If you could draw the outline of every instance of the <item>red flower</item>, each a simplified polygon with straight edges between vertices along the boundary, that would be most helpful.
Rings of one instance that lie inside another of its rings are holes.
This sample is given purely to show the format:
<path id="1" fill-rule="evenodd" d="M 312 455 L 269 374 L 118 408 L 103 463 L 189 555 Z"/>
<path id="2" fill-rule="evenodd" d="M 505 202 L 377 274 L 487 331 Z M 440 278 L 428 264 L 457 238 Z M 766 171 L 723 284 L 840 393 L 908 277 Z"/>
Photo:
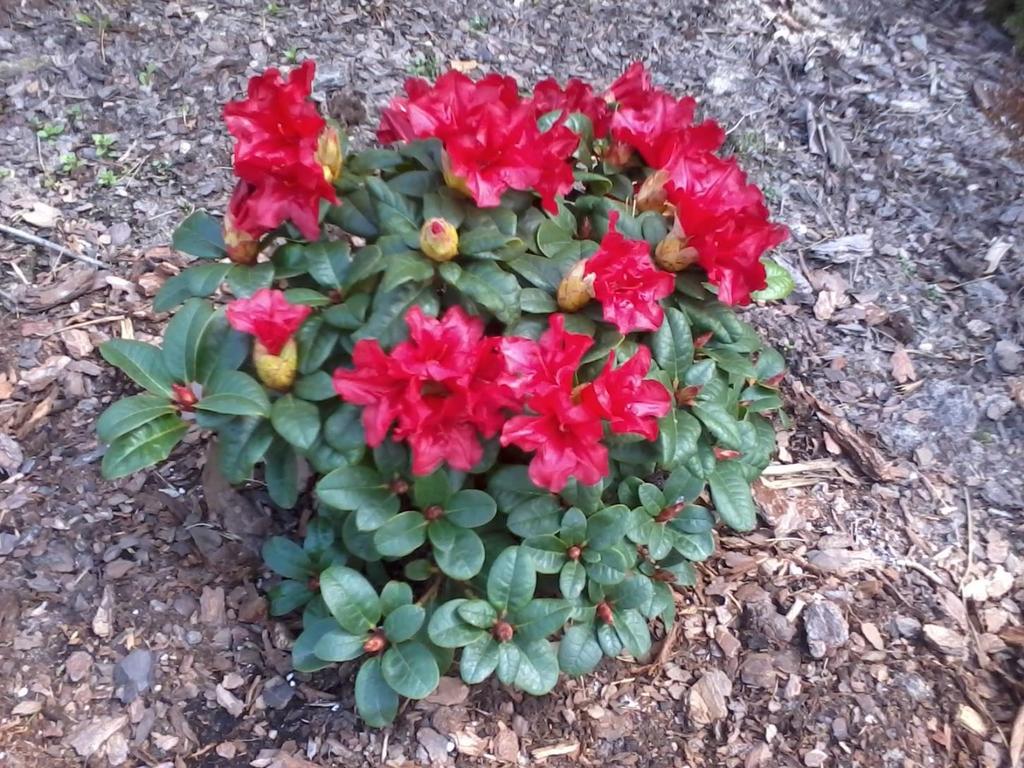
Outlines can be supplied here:
<path id="1" fill-rule="evenodd" d="M 557 389 L 530 399 L 529 405 L 534 414 L 515 416 L 506 423 L 501 435 L 502 446 L 514 445 L 524 450 L 536 452 L 528 467 L 529 477 L 534 484 L 555 492 L 561 491 L 570 478 L 576 478 L 580 484 L 593 485 L 609 473 L 607 448 L 601 442 L 603 434 L 602 422 L 583 405 L 573 403 L 571 394 Z"/>
<path id="2" fill-rule="evenodd" d="M 552 77 L 539 82 L 534 89 L 532 100 L 538 117 L 559 109 L 564 117 L 575 113 L 581 113 L 589 119 L 593 128 L 593 136 L 600 138 L 608 134 L 611 118 L 611 113 L 605 101 L 595 94 L 591 86 L 575 78 L 569 80 L 564 89 Z"/>
<path id="3" fill-rule="evenodd" d="M 766 251 L 784 241 L 788 235 L 787 229 L 768 220 L 768 211 L 759 188 L 751 184 L 734 159 L 724 160 L 708 153 L 677 156 L 668 170 L 672 179 L 666 186 L 669 201 L 676 209 L 677 227 L 686 237 L 687 246 L 695 248 L 698 255 L 698 262 L 707 273 L 710 282 L 718 287 L 718 299 L 727 304 L 747 304 L 750 300 L 750 292 L 765 288 L 766 274 L 761 258 Z"/>
<path id="4" fill-rule="evenodd" d="M 659 328 L 663 320 L 663 311 L 658 301 L 672 293 L 674 286 L 673 275 L 656 268 L 650 259 L 649 246 L 645 241 L 627 239 L 615 230 L 619 213 L 613 212 L 609 222 L 608 232 L 602 240 L 598 251 L 585 262 L 585 275 L 593 275 L 594 296 L 602 305 L 604 320 L 613 323 L 623 335 L 632 331 L 653 331 Z"/>
<path id="5" fill-rule="evenodd" d="M 611 135 L 616 142 L 634 147 L 641 155 L 647 164 L 654 168 L 664 168 L 677 154 L 695 151 L 715 151 L 724 142 L 725 133 L 715 121 L 706 121 L 694 126 L 693 121 L 697 102 L 691 97 L 676 98 L 654 86 L 642 63 L 636 61 L 607 89 L 606 98 L 617 104 L 611 123 Z"/>
<path id="6" fill-rule="evenodd" d="M 501 349 L 506 362 L 508 383 L 517 391 L 532 395 L 545 394 L 552 390 L 571 391 L 575 374 L 584 354 L 593 345 L 593 340 L 585 335 L 566 332 L 564 326 L 564 315 L 554 314 L 549 317 L 549 328 L 538 341 L 515 337 L 501 339 Z"/>
<path id="7" fill-rule="evenodd" d="M 450 308 L 442 319 L 425 316 L 416 306 L 405 317 L 411 333 L 409 339 L 397 345 L 390 355 L 384 353 L 376 340 L 360 340 L 353 351 L 354 370 L 337 370 L 333 377 L 334 387 L 343 400 L 364 406 L 363 421 L 368 444 L 374 447 L 382 443 L 392 425 L 397 422 L 393 433 L 396 440 L 408 442 L 412 450 L 414 475 L 428 475 L 444 462 L 457 469 L 468 470 L 480 461 L 483 452 L 479 436 L 494 437 L 506 420 L 505 411 L 520 408 L 521 399 L 505 381 L 505 365 L 496 339 L 484 337 L 482 320 L 469 316 L 459 307 Z"/>
<path id="8" fill-rule="evenodd" d="M 611 352 L 604 370 L 590 385 L 582 390 L 581 397 L 584 404 L 591 412 L 609 421 L 612 432 L 638 434 L 649 440 L 657 439 L 658 432 L 658 419 L 666 415 L 671 407 L 671 395 L 659 381 L 645 378 L 650 369 L 651 353 L 649 347 L 641 346 L 636 354 L 620 367 L 614 368 L 615 352 Z"/>
<path id="9" fill-rule="evenodd" d="M 291 304 L 285 297 L 283 292 L 264 288 L 257 291 L 248 299 L 236 299 L 228 304 L 226 313 L 229 324 L 236 330 L 253 335 L 270 355 L 278 355 L 289 340 L 302 324 L 311 311 L 310 307 Z"/>
<path id="10" fill-rule="evenodd" d="M 573 169 L 570 158 L 578 143 L 578 137 L 560 122 L 542 133 L 537 126 L 535 108 L 532 102 L 520 99 L 515 79 L 492 74 L 476 82 L 455 70 L 440 76 L 433 86 L 420 79 L 406 80 L 406 97 L 396 97 L 384 111 L 378 133 L 380 142 L 437 138 L 443 143 L 446 160 L 446 176 L 450 185 L 465 191 L 482 207 L 499 206 L 501 196 L 507 189 L 532 190 L 540 195 L 545 209 L 556 213 L 555 195 L 567 193 L 573 183 Z"/>
<path id="11" fill-rule="evenodd" d="M 276 68 L 250 79 L 247 98 L 226 104 L 223 115 L 229 131 L 235 138 L 234 169 L 237 176 L 255 187 L 245 204 L 255 210 L 242 216 L 255 222 L 266 231 L 280 225 L 288 217 L 309 240 L 319 237 L 318 217 L 320 198 L 338 203 L 334 188 L 329 180 L 332 170 L 326 170 L 320 156 L 321 135 L 331 130 L 318 112 L 315 104 L 309 100 L 315 65 L 309 59 L 283 79 Z"/>

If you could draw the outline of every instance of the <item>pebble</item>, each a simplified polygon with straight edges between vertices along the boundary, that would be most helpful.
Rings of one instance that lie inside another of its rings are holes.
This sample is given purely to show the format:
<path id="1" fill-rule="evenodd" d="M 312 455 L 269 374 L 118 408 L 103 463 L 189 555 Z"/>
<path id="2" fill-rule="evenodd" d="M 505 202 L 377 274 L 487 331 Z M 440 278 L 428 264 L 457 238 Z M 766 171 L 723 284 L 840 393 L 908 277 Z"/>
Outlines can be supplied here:
<path id="1" fill-rule="evenodd" d="M 422 728 L 417 731 L 416 738 L 426 755 L 428 764 L 442 764 L 448 762 L 448 754 L 453 745 L 448 738 L 431 728 Z"/>
<path id="2" fill-rule="evenodd" d="M 185 639 L 187 643 L 194 646 L 198 644 L 202 641 L 203 637 L 202 632 L 195 630 L 191 630 L 186 633 Z"/>
<path id="3" fill-rule="evenodd" d="M 91 655 L 87 652 L 79 650 L 74 652 L 70 655 L 65 663 L 68 678 L 73 682 L 78 682 L 85 677 L 92 665 L 93 661 Z"/>
<path id="4" fill-rule="evenodd" d="M 262 693 L 263 700 L 266 706 L 272 709 L 279 710 L 284 708 L 290 702 L 294 695 L 294 689 L 288 684 L 282 683 L 275 686 L 265 688 Z"/>
<path id="5" fill-rule="evenodd" d="M 142 693 L 148 690 L 152 684 L 153 666 L 153 655 L 149 650 L 141 649 L 135 649 L 128 654 L 115 665 L 113 672 L 114 685 L 122 689 L 118 695 L 119 699 L 126 704 L 132 702 Z"/>
<path id="6" fill-rule="evenodd" d="M 1012 340 L 1004 339 L 999 341 L 995 344 L 994 351 L 996 362 L 999 368 L 1006 373 L 1015 373 L 1020 370 L 1024 361 L 1024 355 L 1020 346 Z"/>
<path id="7" fill-rule="evenodd" d="M 810 604 L 804 614 L 806 637 L 811 657 L 818 659 L 824 658 L 830 652 L 846 644 L 849 639 L 849 631 L 847 622 L 840 608 L 833 602 L 826 600 L 819 600 Z"/>

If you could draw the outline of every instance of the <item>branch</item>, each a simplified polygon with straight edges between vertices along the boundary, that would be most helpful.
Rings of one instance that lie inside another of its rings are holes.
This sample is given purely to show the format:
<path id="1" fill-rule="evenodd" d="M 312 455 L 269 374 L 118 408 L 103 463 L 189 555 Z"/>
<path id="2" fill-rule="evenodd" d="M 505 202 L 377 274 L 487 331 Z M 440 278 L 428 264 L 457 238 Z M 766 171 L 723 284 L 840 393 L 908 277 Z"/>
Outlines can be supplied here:
<path id="1" fill-rule="evenodd" d="M 50 250 L 60 255 L 65 255 L 88 264 L 101 268 L 108 268 L 107 264 L 87 255 L 77 253 L 61 245 L 23 230 L 0 224 L 0 232 L 12 238 Z"/>

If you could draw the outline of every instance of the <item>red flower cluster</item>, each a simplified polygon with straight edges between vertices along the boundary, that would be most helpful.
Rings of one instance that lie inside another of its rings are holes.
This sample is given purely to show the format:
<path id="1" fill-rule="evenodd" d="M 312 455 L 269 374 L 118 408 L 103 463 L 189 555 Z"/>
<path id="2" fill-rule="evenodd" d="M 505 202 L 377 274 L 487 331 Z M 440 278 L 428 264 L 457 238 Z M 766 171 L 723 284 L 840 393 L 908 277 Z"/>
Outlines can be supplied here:
<path id="1" fill-rule="evenodd" d="M 697 103 L 691 96 L 678 99 L 654 86 L 643 64 L 636 61 L 608 89 L 605 97 L 616 105 L 611 121 L 611 133 L 614 141 L 636 149 L 648 165 L 656 169 L 666 167 L 674 157 L 691 152 L 713 152 L 721 146 L 725 138 L 724 130 L 714 121 L 707 121 L 694 125 L 693 120 Z"/>
<path id="2" fill-rule="evenodd" d="M 751 292 L 766 287 L 766 272 L 760 258 L 766 251 L 782 243 L 788 237 L 788 230 L 783 226 L 771 223 L 760 189 L 749 181 L 734 159 L 724 160 L 708 152 L 678 157 L 669 169 L 671 180 L 667 183 L 668 199 L 675 209 L 677 233 L 685 236 L 686 246 L 696 248 L 699 263 L 707 273 L 709 281 L 718 287 L 718 299 L 727 304 L 748 304 Z"/>
<path id="3" fill-rule="evenodd" d="M 612 432 L 639 434 L 651 440 L 657 435 L 657 419 L 665 415 L 671 406 L 671 395 L 659 382 L 645 379 L 651 362 L 649 349 L 644 348 L 616 370 L 612 352 L 605 368 L 594 382 L 575 387 L 574 380 L 577 367 L 593 342 L 587 336 L 565 332 L 563 315 L 551 315 L 549 328 L 537 343 L 522 339 L 508 340 L 504 343 L 509 369 L 531 413 L 511 417 L 502 430 L 501 443 L 535 453 L 529 467 L 529 477 L 537 485 L 558 493 L 572 477 L 584 485 L 594 484 L 609 472 L 608 453 L 603 441 L 603 420 L 608 420 Z"/>
<path id="4" fill-rule="evenodd" d="M 659 302 L 674 291 L 674 279 L 672 275 L 655 267 L 650 258 L 648 242 L 627 239 L 615 229 L 619 213 L 613 212 L 610 218 L 608 232 L 602 240 L 598 251 L 585 262 L 584 275 L 593 279 L 592 288 L 594 297 L 601 303 L 604 319 L 616 326 L 620 333 L 625 334 L 634 331 L 655 331 L 661 326 L 664 314 Z"/>
<path id="5" fill-rule="evenodd" d="M 449 309 L 442 319 L 425 316 L 420 308 L 414 306 L 405 317 L 410 333 L 409 339 L 397 345 L 390 354 L 385 354 L 376 340 L 359 340 L 353 351 L 354 370 L 337 369 L 332 379 L 340 398 L 363 407 L 363 421 L 367 442 L 372 448 L 381 444 L 395 421 L 394 439 L 410 443 L 414 475 L 428 475 L 444 462 L 457 469 L 469 470 L 481 460 L 483 450 L 478 436 L 494 437 L 506 421 L 506 411 L 518 409 L 521 399 L 507 379 L 506 366 L 498 338 L 484 337 L 482 319 L 468 316 L 459 306 Z"/>
<path id="6" fill-rule="evenodd" d="M 229 131 L 235 139 L 234 170 L 240 180 L 229 209 L 228 232 L 237 231 L 255 239 L 290 219 L 308 240 L 319 238 L 319 203 L 322 198 L 337 204 L 337 199 L 332 182 L 340 160 L 337 134 L 319 114 L 315 104 L 309 100 L 315 67 L 313 61 L 306 61 L 283 79 L 279 71 L 273 68 L 249 80 L 247 98 L 226 104 L 224 118 Z"/>
<path id="7" fill-rule="evenodd" d="M 457 71 L 448 71 L 432 85 L 421 79 L 408 79 L 405 84 L 406 96 L 393 99 L 382 115 L 377 138 L 383 143 L 435 138 L 442 142 L 446 156 L 448 184 L 467 192 L 481 208 L 499 206 L 501 196 L 507 189 L 532 190 L 541 196 L 543 207 L 552 212 L 558 211 L 554 196 L 566 193 L 573 185 L 573 170 L 570 158 L 578 143 L 578 137 L 559 121 L 544 133 L 538 129 L 536 108 L 532 102 L 520 98 L 515 79 L 494 74 L 475 81 Z"/>
<path id="8" fill-rule="evenodd" d="M 229 303 L 226 310 L 227 320 L 233 329 L 253 335 L 270 355 L 278 355 L 311 312 L 310 306 L 296 305 L 287 301 L 283 292 L 264 288 L 257 291 L 248 299 L 237 299 Z"/>

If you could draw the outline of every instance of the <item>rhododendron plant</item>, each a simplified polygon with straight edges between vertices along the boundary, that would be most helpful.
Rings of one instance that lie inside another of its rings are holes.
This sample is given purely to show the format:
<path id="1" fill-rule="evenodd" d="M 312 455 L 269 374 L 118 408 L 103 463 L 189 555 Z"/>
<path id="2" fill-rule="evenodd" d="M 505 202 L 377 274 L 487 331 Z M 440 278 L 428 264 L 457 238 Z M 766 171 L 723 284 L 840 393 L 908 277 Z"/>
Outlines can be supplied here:
<path id="1" fill-rule="evenodd" d="M 285 75 L 274 69 L 250 79 L 247 96 L 224 108 L 236 180 L 222 220 L 198 211 L 181 223 L 172 244 L 197 260 L 165 283 L 153 302 L 157 312 L 172 312 L 160 346 L 130 338 L 108 340 L 101 353 L 146 391 L 113 403 L 97 422 L 107 476 L 123 477 L 165 459 L 189 430 L 216 441 L 209 468 L 274 502 L 284 529 L 304 520 L 304 544 L 276 536 L 263 549 L 275 579 L 268 594 L 274 616 L 301 611 L 292 664 L 303 675 L 336 663 L 357 662 L 353 693 L 360 716 L 377 727 L 395 718 L 401 697 L 424 699 L 453 665 L 468 684 L 491 676 L 533 695 L 550 691 L 561 673 L 585 675 L 606 656 L 644 659 L 674 621 L 674 591 L 697 583 L 695 564 L 713 554 L 716 523 L 744 532 L 756 524 L 750 487 L 771 456 L 784 362 L 730 306 L 782 298 L 793 283 L 765 253 L 787 236 L 735 159 L 720 154 L 725 132 L 713 120 L 698 120 L 696 100 L 658 87 L 642 64 L 634 64 L 606 90 L 578 80 L 543 80 L 530 94 L 509 76 L 445 73 L 433 84 L 413 78 L 382 112 L 378 147 L 352 153 L 311 97 L 315 67 L 308 61 Z"/>

